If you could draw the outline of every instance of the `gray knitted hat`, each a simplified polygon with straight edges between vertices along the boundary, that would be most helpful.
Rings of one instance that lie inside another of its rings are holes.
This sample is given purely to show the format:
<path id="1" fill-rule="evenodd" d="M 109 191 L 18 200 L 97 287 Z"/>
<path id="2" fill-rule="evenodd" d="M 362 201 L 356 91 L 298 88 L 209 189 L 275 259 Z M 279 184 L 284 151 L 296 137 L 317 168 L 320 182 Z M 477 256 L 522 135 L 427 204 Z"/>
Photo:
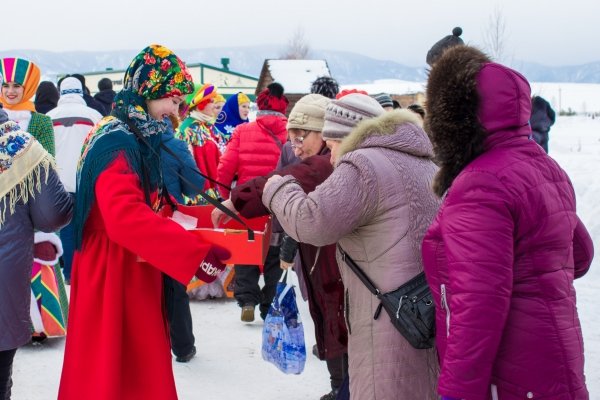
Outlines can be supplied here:
<path id="1" fill-rule="evenodd" d="M 393 101 L 390 95 L 386 93 L 381 93 L 371 96 L 383 107 L 393 107 Z"/>
<path id="2" fill-rule="evenodd" d="M 381 105 L 374 99 L 370 96 L 358 93 L 352 93 L 340 98 L 340 99 L 331 101 L 325 112 L 325 121 L 322 133 L 323 140 L 341 140 L 349 134 L 361 120 L 377 117 L 385 112 Z"/>
<path id="3" fill-rule="evenodd" d="M 310 95 L 303 96 L 293 107 L 289 115 L 286 129 L 297 129 L 321 132 L 323 128 L 325 110 L 330 101 L 329 99 L 319 94 L 308 94 Z"/>

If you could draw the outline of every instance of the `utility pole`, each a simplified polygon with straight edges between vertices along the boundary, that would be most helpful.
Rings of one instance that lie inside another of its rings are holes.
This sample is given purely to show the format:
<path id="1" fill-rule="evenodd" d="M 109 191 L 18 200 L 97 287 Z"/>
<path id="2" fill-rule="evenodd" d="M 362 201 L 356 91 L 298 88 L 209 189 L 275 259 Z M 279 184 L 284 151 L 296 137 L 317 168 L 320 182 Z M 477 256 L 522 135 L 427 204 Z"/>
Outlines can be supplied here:
<path id="1" fill-rule="evenodd" d="M 562 90 L 559 86 L 558 93 L 559 91 L 559 108 L 558 106 L 559 110 L 559 115 L 560 115 L 562 111 L 561 100 L 561 96 Z"/>

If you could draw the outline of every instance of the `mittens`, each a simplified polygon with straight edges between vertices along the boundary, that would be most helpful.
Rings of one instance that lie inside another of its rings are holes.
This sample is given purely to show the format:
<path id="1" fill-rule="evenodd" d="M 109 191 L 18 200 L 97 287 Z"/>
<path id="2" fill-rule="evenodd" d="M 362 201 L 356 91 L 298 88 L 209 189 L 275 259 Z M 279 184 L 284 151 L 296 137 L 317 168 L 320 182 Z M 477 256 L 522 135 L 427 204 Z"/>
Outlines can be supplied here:
<path id="1" fill-rule="evenodd" d="M 221 247 L 213 246 L 208 252 L 195 274 L 197 278 L 205 282 L 209 283 L 213 282 L 224 269 L 227 266 L 221 261 L 230 257 L 231 255 L 229 251 Z"/>
<path id="2" fill-rule="evenodd" d="M 57 259 L 57 250 L 55 246 L 51 242 L 47 241 L 42 242 L 34 244 L 34 258 L 47 262 L 51 262 Z"/>

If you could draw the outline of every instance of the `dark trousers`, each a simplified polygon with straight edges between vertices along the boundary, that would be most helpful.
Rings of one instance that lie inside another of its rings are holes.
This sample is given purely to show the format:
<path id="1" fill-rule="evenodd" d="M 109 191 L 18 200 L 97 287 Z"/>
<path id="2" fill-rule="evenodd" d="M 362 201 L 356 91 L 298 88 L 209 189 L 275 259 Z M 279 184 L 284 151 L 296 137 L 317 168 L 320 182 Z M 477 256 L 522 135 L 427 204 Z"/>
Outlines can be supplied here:
<path id="1" fill-rule="evenodd" d="M 270 246 L 266 258 L 263 272 L 265 285 L 261 290 L 259 284 L 260 270 L 258 266 L 248 265 L 235 265 L 235 278 L 234 295 L 239 305 L 260 305 L 261 318 L 265 318 L 275 294 L 277 285 L 282 273 L 280 266 L 279 253 L 279 246 Z"/>
<path id="2" fill-rule="evenodd" d="M 192 320 L 189 303 L 189 298 L 186 292 L 186 286 L 164 274 L 165 302 L 166 310 L 169 326 L 172 352 L 178 357 L 182 357 L 191 353 L 195 343 Z"/>
<path id="3" fill-rule="evenodd" d="M 74 220 L 72 220 L 69 224 L 60 230 L 60 237 L 63 247 L 62 263 L 63 271 L 64 276 L 66 280 L 70 281 L 71 275 L 72 264 L 75 248 Z M 75 193 L 69 193 L 73 199 L 73 203 L 75 203 Z"/>
<path id="4" fill-rule="evenodd" d="M 342 384 L 348 373 L 348 358 L 347 353 L 341 356 L 333 359 L 326 360 L 328 370 L 330 374 L 330 378 L 331 384 L 332 389 L 338 390 L 341 388 Z"/>
<path id="5" fill-rule="evenodd" d="M 11 396 L 12 378 L 11 380 L 13 362 L 16 351 L 16 349 L 11 350 L 0 351 L 0 400 L 10 400 Z"/>

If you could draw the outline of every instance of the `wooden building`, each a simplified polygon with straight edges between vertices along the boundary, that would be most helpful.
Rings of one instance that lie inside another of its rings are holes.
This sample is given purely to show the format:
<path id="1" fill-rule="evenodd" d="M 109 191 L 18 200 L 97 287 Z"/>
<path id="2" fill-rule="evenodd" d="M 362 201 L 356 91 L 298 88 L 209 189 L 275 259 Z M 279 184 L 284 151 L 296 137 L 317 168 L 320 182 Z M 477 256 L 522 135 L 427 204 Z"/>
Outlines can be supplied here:
<path id="1" fill-rule="evenodd" d="M 258 82 L 255 93 L 257 95 L 269 85 L 273 82 L 279 82 L 284 88 L 284 93 L 290 102 L 287 109 L 287 114 L 291 110 L 297 101 L 302 97 L 310 93 L 311 85 L 313 81 L 322 76 L 331 76 L 330 70 L 325 60 L 299 60 L 277 59 L 265 59 Z"/>

